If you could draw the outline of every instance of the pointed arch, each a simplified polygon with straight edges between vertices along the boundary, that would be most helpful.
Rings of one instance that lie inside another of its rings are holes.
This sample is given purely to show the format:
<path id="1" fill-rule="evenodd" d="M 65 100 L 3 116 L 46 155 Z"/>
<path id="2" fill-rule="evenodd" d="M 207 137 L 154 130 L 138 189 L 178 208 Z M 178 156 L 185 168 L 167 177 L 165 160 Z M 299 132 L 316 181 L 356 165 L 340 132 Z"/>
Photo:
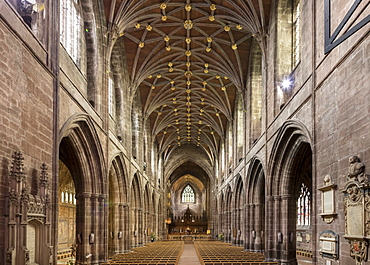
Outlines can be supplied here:
<path id="1" fill-rule="evenodd" d="M 140 183 L 140 181 L 138 173 L 135 173 L 132 182 L 130 192 L 131 190 L 131 197 L 130 201 L 131 209 L 131 232 L 132 230 L 131 239 L 131 247 L 138 247 L 142 245 L 143 243 L 143 210 L 142 191 Z"/>
<path id="2" fill-rule="evenodd" d="M 268 259 L 277 259 L 282 262 L 297 263 L 296 254 L 297 211 L 297 202 L 302 182 L 306 183 L 312 194 L 312 154 L 310 133 L 302 123 L 294 120 L 289 120 L 283 124 L 278 133 L 273 146 L 268 167 L 268 191 L 267 219 L 268 221 L 267 226 L 270 231 L 267 233 L 271 236 L 267 242 L 267 248 L 273 250 L 268 253 Z M 316 226 L 304 232 L 315 234 Z M 307 245 L 307 252 L 312 252 L 313 247 L 311 243 Z M 279 253 L 275 248 L 279 245 L 283 252 Z M 280 235 L 277 241 L 272 235 Z M 316 215 L 313 212 L 312 216 Z"/>
<path id="3" fill-rule="evenodd" d="M 247 189 L 247 212 L 248 216 L 247 227 L 247 236 L 245 248 L 248 250 L 262 252 L 264 251 L 265 241 L 264 237 L 265 227 L 265 176 L 264 167 L 261 160 L 256 156 L 251 159 L 247 174 L 248 178 Z"/>
<path id="4" fill-rule="evenodd" d="M 76 210 L 76 235 L 79 240 L 76 257 L 77 262 L 83 262 L 87 254 L 92 254 L 91 260 L 94 261 L 101 259 L 107 259 L 107 253 L 100 253 L 97 247 L 101 244 L 107 244 L 107 239 L 105 235 L 105 231 L 107 226 L 107 206 L 106 202 L 107 196 L 105 174 L 106 176 L 106 167 L 100 142 L 92 120 L 87 114 L 77 114 L 69 118 L 59 132 L 60 137 L 59 158 L 67 167 L 70 171 L 76 190 L 76 197 L 77 201 Z M 95 239 L 95 243 L 89 250 L 89 240 L 90 234 L 94 234 Z"/>
<path id="5" fill-rule="evenodd" d="M 109 234 L 108 239 L 108 250 L 109 256 L 119 253 L 123 253 L 126 249 L 127 239 L 128 238 L 126 230 L 127 223 L 128 219 L 127 204 L 128 200 L 128 196 L 127 171 L 122 153 L 121 152 L 114 155 L 110 163 L 110 167 L 108 175 L 108 182 L 109 190 L 108 188 L 109 195 L 108 200 L 109 204 L 108 223 L 108 230 Z"/>
<path id="6" fill-rule="evenodd" d="M 72 177 L 74 179 L 76 188 L 84 192 L 87 192 L 99 194 L 106 194 L 105 181 L 103 177 L 106 171 L 106 166 L 103 157 L 103 153 L 99 138 L 91 118 L 86 114 L 81 113 L 71 116 L 62 127 L 59 134 L 60 136 L 60 159 L 66 164 L 70 165 L 73 168 Z"/>
<path id="7" fill-rule="evenodd" d="M 245 194 L 244 183 L 242 178 L 241 175 L 238 175 L 236 182 L 235 190 L 234 195 L 235 193 L 234 200 L 234 215 L 235 217 L 234 226 L 237 231 L 236 236 L 234 239 L 234 244 L 240 246 L 244 244 L 245 212 L 245 208 L 246 198 Z"/>
<path id="8" fill-rule="evenodd" d="M 286 174 L 287 170 L 291 170 L 296 158 L 301 153 L 307 151 L 308 147 L 311 151 L 311 142 L 312 142 L 310 134 L 307 128 L 299 121 L 293 120 L 289 120 L 283 124 L 278 133 L 273 146 L 270 157 L 268 167 L 268 175 L 273 176 L 268 188 L 268 195 L 281 195 L 290 193 L 290 186 L 291 181 L 290 174 Z"/>

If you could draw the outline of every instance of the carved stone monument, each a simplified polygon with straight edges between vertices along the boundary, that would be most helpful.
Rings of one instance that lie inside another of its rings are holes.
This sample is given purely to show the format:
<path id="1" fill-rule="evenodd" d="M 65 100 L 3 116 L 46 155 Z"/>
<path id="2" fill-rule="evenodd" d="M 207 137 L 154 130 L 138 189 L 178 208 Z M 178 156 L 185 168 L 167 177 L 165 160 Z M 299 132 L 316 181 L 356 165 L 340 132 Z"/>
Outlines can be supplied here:
<path id="1" fill-rule="evenodd" d="M 335 200 L 334 202 L 335 197 L 334 195 L 337 184 L 336 186 L 334 183 L 332 183 L 330 175 L 326 175 L 324 178 L 324 186 L 317 189 L 322 192 L 321 196 L 322 208 L 322 212 L 320 215 L 325 222 L 329 224 L 333 222 L 334 221 L 334 217 L 337 215 L 335 211 Z"/>
<path id="2" fill-rule="evenodd" d="M 323 257 L 331 259 L 338 259 L 339 257 L 339 235 L 334 232 L 335 231 L 330 230 L 326 230 L 322 232 L 321 232 L 319 237 L 320 243 L 320 255 Z"/>
<path id="3" fill-rule="evenodd" d="M 350 164 L 348 172 L 346 176 L 347 182 L 342 190 L 344 194 L 345 227 L 345 233 L 344 238 L 350 243 L 350 256 L 356 260 L 356 264 L 358 265 L 367 260 L 367 248 L 370 237 L 370 185 L 368 179 L 368 174 L 364 173 L 365 166 L 360 161 L 357 156 L 351 156 L 349 159 Z"/>

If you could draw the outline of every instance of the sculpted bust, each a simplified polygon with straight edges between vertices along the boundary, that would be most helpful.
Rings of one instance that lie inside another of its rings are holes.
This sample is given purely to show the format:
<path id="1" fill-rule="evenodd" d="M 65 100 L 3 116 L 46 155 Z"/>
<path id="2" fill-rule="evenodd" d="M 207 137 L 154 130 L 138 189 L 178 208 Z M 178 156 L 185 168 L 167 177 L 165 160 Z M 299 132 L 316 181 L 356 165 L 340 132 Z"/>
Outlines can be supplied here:
<path id="1" fill-rule="evenodd" d="M 350 181 L 356 181 L 363 182 L 365 179 L 364 174 L 364 170 L 365 166 L 364 164 L 360 162 L 359 158 L 356 156 L 353 156 L 349 157 L 349 162 L 350 164 L 349 169 L 347 175 L 347 180 Z"/>

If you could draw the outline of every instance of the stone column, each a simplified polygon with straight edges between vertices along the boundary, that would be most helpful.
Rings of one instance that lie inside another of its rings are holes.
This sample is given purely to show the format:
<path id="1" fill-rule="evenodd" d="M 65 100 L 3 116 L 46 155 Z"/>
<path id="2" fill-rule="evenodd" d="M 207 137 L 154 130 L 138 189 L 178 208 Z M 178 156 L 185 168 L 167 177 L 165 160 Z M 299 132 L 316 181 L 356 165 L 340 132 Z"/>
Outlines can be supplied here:
<path id="1" fill-rule="evenodd" d="M 91 256 L 90 260 L 90 264 L 93 265 L 98 265 L 99 261 L 98 251 L 99 241 L 99 223 L 104 220 L 101 219 L 103 219 L 99 211 L 99 201 L 98 203 L 99 195 L 97 194 L 92 194 L 91 197 L 91 227 L 89 235 L 89 242 L 92 256 Z"/>
<path id="2" fill-rule="evenodd" d="M 76 230 L 77 232 L 77 249 L 76 260 L 77 264 L 83 265 L 85 264 L 89 264 L 90 262 L 88 258 L 85 257 L 92 253 L 90 251 L 89 236 L 91 232 L 91 213 L 92 215 L 91 207 L 91 193 L 82 193 L 78 195 L 77 206 Z"/>
<path id="3" fill-rule="evenodd" d="M 97 249 L 98 251 L 98 255 L 100 263 L 101 262 L 106 261 L 108 258 L 108 226 L 108 209 L 109 211 L 106 201 L 107 203 L 107 196 L 105 195 L 99 195 L 98 202 L 98 211 L 100 219 L 98 225 L 98 231 L 95 232 L 98 234 L 98 240 L 99 244 Z"/>
<path id="4" fill-rule="evenodd" d="M 248 250 L 249 245 L 248 244 L 248 228 L 247 230 L 249 223 L 248 206 L 245 204 L 243 207 L 244 218 L 244 222 L 242 224 L 243 228 L 242 232 L 244 236 L 244 250 Z"/>
<path id="5" fill-rule="evenodd" d="M 121 228 L 123 232 L 123 235 L 121 240 L 124 252 L 129 252 L 131 249 L 131 241 L 132 239 L 130 233 L 130 214 L 131 214 L 129 205 L 128 204 L 124 204 L 123 207 L 123 214 L 122 221 L 121 219 L 122 224 Z"/>
<path id="6" fill-rule="evenodd" d="M 138 242 L 137 246 L 143 246 L 143 211 L 140 207 L 140 209 L 138 209 L 138 233 L 137 231 Z"/>
<path id="7" fill-rule="evenodd" d="M 296 212 L 296 203 L 297 197 L 290 195 L 283 195 L 281 200 L 282 212 L 281 220 L 282 220 L 283 245 L 282 254 L 282 259 L 281 264 L 287 264 L 292 265 L 297 264 L 296 253 L 295 239 L 296 223 L 296 217 L 291 218 L 291 214 Z"/>
<path id="8" fill-rule="evenodd" d="M 274 257 L 276 259 L 281 260 L 282 258 L 282 253 L 284 236 L 283 231 L 284 233 L 281 223 L 282 219 L 282 212 L 284 212 L 284 208 L 283 210 L 282 205 L 281 197 L 279 196 L 274 196 L 274 206 L 272 219 L 274 231 L 273 229 L 273 249 L 275 250 Z"/>
<path id="9" fill-rule="evenodd" d="M 137 227 L 138 223 L 137 214 L 137 209 L 133 207 L 131 209 L 131 215 L 130 222 L 129 224 L 132 230 L 130 231 L 131 233 L 131 248 L 129 249 L 136 247 L 137 245 Z"/>
<path id="10" fill-rule="evenodd" d="M 114 254 L 124 253 L 123 238 L 123 225 L 124 211 L 123 207 L 124 208 L 123 204 L 120 204 L 120 203 L 115 205 L 114 211 L 114 215 L 115 227 L 114 231 L 112 231 L 114 236 L 113 240 L 114 248 Z"/>
<path id="11" fill-rule="evenodd" d="M 273 215 L 275 204 L 274 206 L 275 201 L 273 196 L 267 196 L 266 201 L 266 218 L 265 222 L 266 226 L 265 232 L 266 252 L 266 260 L 269 261 L 273 261 L 274 255 L 275 243 L 276 233 L 274 225 L 276 221 L 274 214 Z"/>
<path id="12" fill-rule="evenodd" d="M 256 204 L 255 207 L 255 220 L 256 220 L 254 229 L 255 229 L 254 249 L 254 250 L 260 252 L 262 251 L 262 240 L 261 236 L 263 216 L 261 213 L 261 210 L 262 204 Z"/>
<path id="13" fill-rule="evenodd" d="M 250 251 L 252 250 L 252 239 L 251 241 L 252 235 L 251 237 L 253 219 L 251 218 L 252 206 L 253 205 L 249 204 L 245 206 L 246 216 L 245 233 L 245 250 Z"/>

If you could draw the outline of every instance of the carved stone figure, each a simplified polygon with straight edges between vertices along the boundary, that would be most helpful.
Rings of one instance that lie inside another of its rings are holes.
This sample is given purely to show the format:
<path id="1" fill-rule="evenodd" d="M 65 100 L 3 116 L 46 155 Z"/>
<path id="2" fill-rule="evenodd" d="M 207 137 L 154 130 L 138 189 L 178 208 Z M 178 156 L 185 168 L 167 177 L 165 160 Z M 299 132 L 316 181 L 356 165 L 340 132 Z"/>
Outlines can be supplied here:
<path id="1" fill-rule="evenodd" d="M 364 166 L 364 164 L 360 162 L 359 158 L 356 156 L 351 156 L 349 159 L 350 166 L 347 175 L 347 180 L 350 181 L 355 181 L 364 182 L 366 178 L 364 175 L 365 164 Z"/>
<path id="2" fill-rule="evenodd" d="M 348 187 L 347 191 L 349 198 L 352 202 L 357 202 L 361 195 L 360 191 L 356 185 L 351 185 L 353 186 Z"/>

